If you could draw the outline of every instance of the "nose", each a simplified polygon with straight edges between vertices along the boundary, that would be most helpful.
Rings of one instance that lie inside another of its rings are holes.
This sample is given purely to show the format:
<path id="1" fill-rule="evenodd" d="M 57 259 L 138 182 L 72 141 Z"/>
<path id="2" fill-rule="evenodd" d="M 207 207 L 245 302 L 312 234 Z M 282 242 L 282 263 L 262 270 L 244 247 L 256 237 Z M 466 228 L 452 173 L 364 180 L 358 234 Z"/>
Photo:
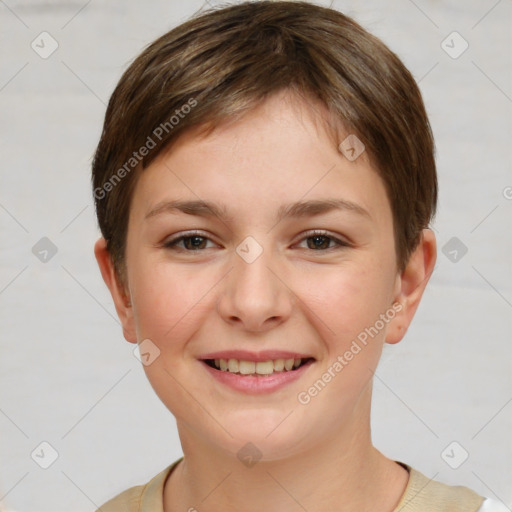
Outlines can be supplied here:
<path id="1" fill-rule="evenodd" d="M 218 312 L 226 322 L 246 331 L 261 332 L 274 328 L 287 320 L 290 316 L 295 302 L 295 298 L 290 285 L 276 261 L 272 261 L 271 251 L 264 250 L 252 263 L 234 253 L 234 266 L 225 278 L 218 302 Z"/>

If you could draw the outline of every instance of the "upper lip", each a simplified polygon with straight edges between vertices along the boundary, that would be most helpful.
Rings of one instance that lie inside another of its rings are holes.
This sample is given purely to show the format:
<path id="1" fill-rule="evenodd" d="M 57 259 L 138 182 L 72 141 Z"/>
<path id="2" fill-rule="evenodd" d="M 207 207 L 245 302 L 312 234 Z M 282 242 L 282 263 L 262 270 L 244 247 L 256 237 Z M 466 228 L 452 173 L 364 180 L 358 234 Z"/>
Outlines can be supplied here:
<path id="1" fill-rule="evenodd" d="M 202 360 L 213 359 L 232 359 L 248 361 L 261 362 L 279 359 L 301 359 L 314 358 L 313 356 L 290 351 L 274 350 L 267 350 L 255 352 L 244 350 L 223 350 L 225 351 L 220 351 L 203 354 L 197 358 Z"/>

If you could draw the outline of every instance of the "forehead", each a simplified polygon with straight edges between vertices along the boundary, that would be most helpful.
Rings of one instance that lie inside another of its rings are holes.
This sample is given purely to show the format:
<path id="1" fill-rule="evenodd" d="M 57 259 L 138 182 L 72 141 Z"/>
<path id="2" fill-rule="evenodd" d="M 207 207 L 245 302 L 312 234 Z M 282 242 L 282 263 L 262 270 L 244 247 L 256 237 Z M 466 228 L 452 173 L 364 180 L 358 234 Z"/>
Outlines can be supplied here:
<path id="1" fill-rule="evenodd" d="M 391 214 L 384 184 L 364 152 L 354 161 L 350 161 L 338 150 L 338 143 L 349 133 L 326 129 L 327 110 L 319 104 L 307 103 L 299 98 L 283 93 L 270 98 L 240 118 L 222 124 L 206 136 L 200 134 L 200 127 L 187 131 L 172 145 L 169 151 L 163 152 L 142 173 L 137 184 L 132 203 L 135 215 L 145 217 L 167 201 L 185 200 L 215 204 L 223 215 L 235 219 L 251 218 L 256 213 L 269 216 L 283 215 L 286 205 L 308 200 L 337 199 L 367 212 L 374 219 Z"/>

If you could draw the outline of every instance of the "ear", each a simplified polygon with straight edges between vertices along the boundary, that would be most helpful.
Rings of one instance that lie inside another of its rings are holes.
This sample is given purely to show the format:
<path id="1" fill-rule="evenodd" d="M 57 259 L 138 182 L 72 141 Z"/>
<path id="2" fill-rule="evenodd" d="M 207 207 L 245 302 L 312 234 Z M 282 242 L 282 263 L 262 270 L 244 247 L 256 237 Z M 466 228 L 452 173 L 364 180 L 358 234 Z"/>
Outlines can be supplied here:
<path id="1" fill-rule="evenodd" d="M 397 276 L 394 302 L 401 304 L 402 308 L 388 325 L 386 336 L 386 342 L 390 344 L 395 344 L 402 340 L 410 324 L 419 305 L 421 298 L 435 266 L 437 255 L 436 240 L 433 231 L 429 229 L 423 229 L 420 242 L 411 255 L 406 267 L 401 275 Z"/>
<path id="2" fill-rule="evenodd" d="M 131 304 L 129 295 L 122 284 L 120 283 L 111 258 L 110 254 L 107 249 L 105 238 L 101 238 L 95 243 L 94 250 L 95 256 L 101 272 L 104 281 L 111 293 L 117 313 L 122 325 L 123 330 L 123 334 L 126 340 L 132 343 L 137 343 L 135 324 L 133 313 L 133 308 Z"/>

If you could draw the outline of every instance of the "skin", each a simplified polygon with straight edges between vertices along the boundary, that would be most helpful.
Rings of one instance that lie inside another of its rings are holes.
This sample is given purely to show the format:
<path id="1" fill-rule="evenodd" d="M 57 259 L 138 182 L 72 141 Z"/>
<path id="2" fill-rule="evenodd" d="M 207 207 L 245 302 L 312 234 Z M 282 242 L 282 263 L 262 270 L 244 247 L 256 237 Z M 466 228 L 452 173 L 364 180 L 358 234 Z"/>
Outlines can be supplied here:
<path id="1" fill-rule="evenodd" d="M 355 511 L 370 510 L 393 511 L 405 489 L 409 472 L 371 445 L 370 412 L 373 377 L 384 345 L 401 341 L 416 311 L 435 263 L 436 245 L 433 231 L 426 229 L 404 272 L 397 272 L 392 213 L 383 183 L 364 153 L 352 163 L 343 156 L 318 122 L 323 106 L 312 108 L 294 96 L 283 91 L 236 121 L 221 126 L 206 138 L 190 130 L 166 153 L 161 154 L 142 174 L 135 189 L 130 212 L 126 250 L 127 280 L 123 284 L 117 278 L 102 237 L 95 245 L 95 254 L 103 277 L 112 295 L 127 341 L 134 343 L 150 338 L 161 354 L 144 370 L 155 391 L 175 417 L 185 458 L 167 480 L 164 492 L 164 510 L 239 511 Z M 214 380 L 197 359 L 200 354 L 225 349 L 282 349 L 313 355 L 316 361 L 301 378 L 274 393 L 252 396 L 235 391 Z M 307 389 L 347 350 L 356 337 L 399 301 L 403 308 L 306 406 L 297 401 L 298 393 Z M 274 220 L 279 206 L 296 201 L 336 197 L 351 201 L 366 209 L 368 216 L 345 210 L 309 217 Z M 209 218 L 169 212 L 144 219 L 150 210 L 167 199 L 201 199 L 225 204 L 231 219 Z M 180 251 L 162 246 L 167 240 L 190 230 L 201 230 L 201 250 L 194 250 L 191 242 L 179 242 Z M 249 235 L 264 249 L 256 260 L 249 264 L 236 253 L 236 247 Z M 241 463 L 236 454 L 250 440 L 262 454 L 261 460 L 250 468 Z M 324 229 L 328 235 L 351 244 L 338 247 L 332 238 L 321 239 L 316 250 L 309 230 Z"/>

